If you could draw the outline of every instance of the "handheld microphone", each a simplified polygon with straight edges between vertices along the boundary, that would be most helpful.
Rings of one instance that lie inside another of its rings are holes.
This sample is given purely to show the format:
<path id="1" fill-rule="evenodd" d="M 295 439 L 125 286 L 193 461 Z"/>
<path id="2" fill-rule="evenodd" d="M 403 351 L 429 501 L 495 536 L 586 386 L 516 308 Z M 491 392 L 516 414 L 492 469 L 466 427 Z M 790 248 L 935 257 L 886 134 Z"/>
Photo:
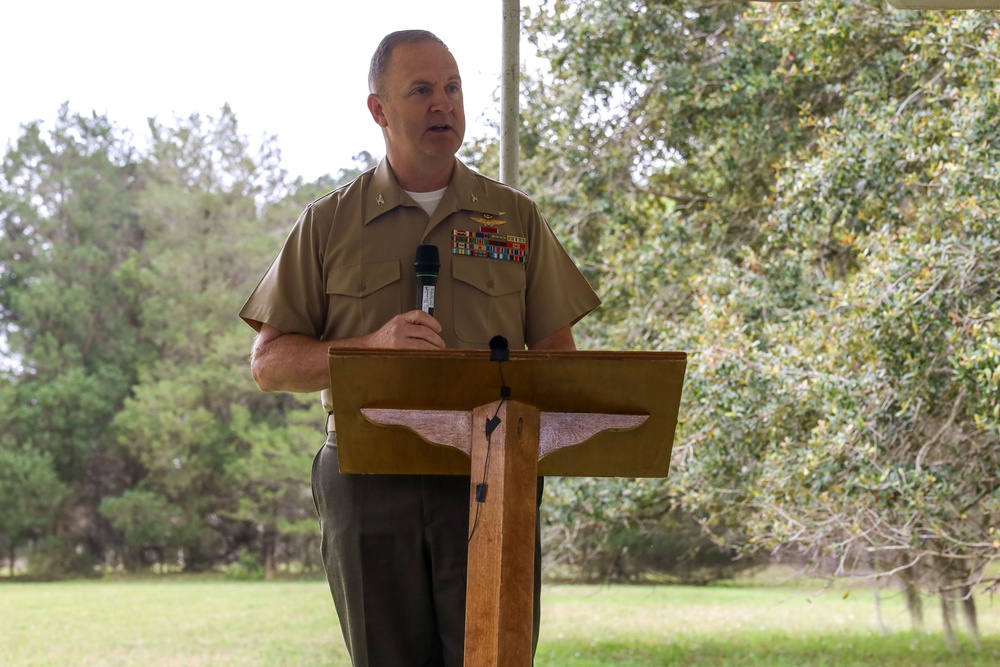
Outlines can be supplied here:
<path id="1" fill-rule="evenodd" d="M 414 265 L 416 273 L 417 297 L 417 308 L 431 315 L 434 313 L 435 289 L 440 266 L 439 253 L 437 246 L 428 244 L 422 244 L 417 247 Z"/>

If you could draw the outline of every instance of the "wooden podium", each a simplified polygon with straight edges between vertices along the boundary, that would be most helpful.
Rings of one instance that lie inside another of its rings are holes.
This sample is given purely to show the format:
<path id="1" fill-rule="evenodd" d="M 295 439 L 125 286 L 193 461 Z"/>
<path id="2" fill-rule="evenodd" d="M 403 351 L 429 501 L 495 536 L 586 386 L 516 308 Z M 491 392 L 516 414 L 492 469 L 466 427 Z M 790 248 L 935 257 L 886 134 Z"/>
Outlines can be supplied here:
<path id="1" fill-rule="evenodd" d="M 687 356 L 681 352 L 510 351 L 508 361 L 491 360 L 490 351 L 331 350 L 329 360 L 340 470 L 345 473 L 409 474 L 471 474 L 465 661 L 467 667 L 531 665 L 536 477 L 540 475 L 664 477 L 668 471 Z"/>

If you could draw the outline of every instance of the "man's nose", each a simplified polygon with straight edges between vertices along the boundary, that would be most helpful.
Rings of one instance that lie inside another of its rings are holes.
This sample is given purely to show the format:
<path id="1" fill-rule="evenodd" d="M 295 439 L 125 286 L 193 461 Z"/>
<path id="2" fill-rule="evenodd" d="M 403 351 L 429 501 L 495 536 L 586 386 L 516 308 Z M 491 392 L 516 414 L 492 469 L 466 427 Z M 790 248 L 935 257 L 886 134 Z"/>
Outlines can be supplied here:
<path id="1" fill-rule="evenodd" d="M 453 103 L 445 89 L 436 89 L 432 98 L 432 111 L 439 112 L 451 112 L 453 108 Z"/>

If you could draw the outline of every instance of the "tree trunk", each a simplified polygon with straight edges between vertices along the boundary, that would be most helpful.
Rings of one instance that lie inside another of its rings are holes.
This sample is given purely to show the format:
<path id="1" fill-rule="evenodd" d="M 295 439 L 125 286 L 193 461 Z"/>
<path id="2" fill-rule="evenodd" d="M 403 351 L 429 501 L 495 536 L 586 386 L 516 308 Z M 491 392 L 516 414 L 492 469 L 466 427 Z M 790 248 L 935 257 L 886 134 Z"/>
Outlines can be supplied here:
<path id="1" fill-rule="evenodd" d="M 943 628 L 946 644 L 949 652 L 958 653 L 959 645 L 956 630 L 956 623 L 955 604 L 950 591 L 941 589 L 939 592 L 942 612 Z"/>
<path id="2" fill-rule="evenodd" d="M 981 643 L 979 630 L 978 626 L 977 611 L 974 600 L 972 588 L 968 585 L 964 585 L 961 590 L 963 596 L 962 603 L 963 616 L 971 639 L 976 649 L 981 649 Z"/>
<path id="3" fill-rule="evenodd" d="M 881 610 L 880 590 L 876 586 L 873 590 L 875 605 L 876 618 L 880 631 L 883 636 L 888 636 L 889 634 L 884 622 Z"/>
<path id="4" fill-rule="evenodd" d="M 276 565 L 277 531 L 276 527 L 272 525 L 268 525 L 264 527 L 262 538 L 262 544 L 264 571 L 264 576 L 265 580 L 273 580 L 276 575 Z"/>
<path id="5" fill-rule="evenodd" d="M 125 544 L 123 547 L 123 560 L 126 573 L 130 573 L 137 572 L 141 561 L 139 554 L 137 554 L 138 548 Z"/>
<path id="6" fill-rule="evenodd" d="M 902 582 L 904 597 L 911 622 L 912 629 L 918 632 L 924 632 L 924 622 L 922 598 L 915 584 L 915 575 L 911 567 L 900 572 L 900 578 Z"/>

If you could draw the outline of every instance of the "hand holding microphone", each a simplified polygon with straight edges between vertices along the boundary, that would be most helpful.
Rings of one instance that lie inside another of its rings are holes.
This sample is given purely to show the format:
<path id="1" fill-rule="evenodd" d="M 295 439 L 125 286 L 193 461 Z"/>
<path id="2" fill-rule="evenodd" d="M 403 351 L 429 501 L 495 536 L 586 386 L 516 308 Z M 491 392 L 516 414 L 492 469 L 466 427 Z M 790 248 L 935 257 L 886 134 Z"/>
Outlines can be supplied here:
<path id="1" fill-rule="evenodd" d="M 378 348 L 405 348 L 409 349 L 428 348 L 445 349 L 445 344 L 441 336 L 441 324 L 433 317 L 435 292 L 440 265 L 439 252 L 436 246 L 428 244 L 418 246 L 414 263 L 417 289 L 415 310 L 397 315 L 384 324 L 380 329 L 369 336 L 368 346 Z"/>
<path id="2" fill-rule="evenodd" d="M 395 316 L 384 324 L 376 331 L 366 336 L 362 347 L 385 349 L 445 349 L 446 345 L 441 336 L 441 325 L 434 317 L 421 310 L 412 310 Z"/>

